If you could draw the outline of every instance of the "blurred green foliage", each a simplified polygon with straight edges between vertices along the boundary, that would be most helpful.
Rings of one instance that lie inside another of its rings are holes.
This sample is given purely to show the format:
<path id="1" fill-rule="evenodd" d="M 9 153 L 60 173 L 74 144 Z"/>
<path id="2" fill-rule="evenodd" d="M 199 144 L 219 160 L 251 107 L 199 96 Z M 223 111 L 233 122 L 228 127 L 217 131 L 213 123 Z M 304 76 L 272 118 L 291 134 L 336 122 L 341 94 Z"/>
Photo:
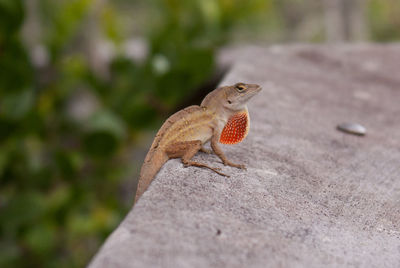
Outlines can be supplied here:
<path id="1" fill-rule="evenodd" d="M 105 77 L 93 71 L 81 43 L 88 31 L 87 25 L 92 19 L 100 26 L 102 34 L 111 40 L 118 49 L 124 39 L 118 28 L 117 10 L 109 3 L 98 8 L 99 1 L 83 0 L 37 1 L 43 31 L 41 40 L 49 56 L 45 66 L 35 67 L 29 56 L 29 47 L 24 46 L 21 37 L 21 28 L 27 14 L 23 0 L 0 0 L 0 174 L 0 213 L 2 219 L 0 225 L 0 267 L 83 267 L 108 234 L 115 228 L 132 204 L 124 202 L 124 181 L 131 180 L 129 153 L 135 143 L 135 137 L 145 129 L 153 127 L 194 89 L 206 80 L 215 68 L 215 50 L 229 39 L 229 32 L 239 18 L 244 18 L 256 13 L 265 1 L 153 1 L 149 7 L 156 15 L 149 23 L 145 32 L 149 48 L 147 57 L 141 63 L 128 58 L 122 53 L 117 53 L 111 60 L 107 69 L 109 75 Z M 80 104 L 88 107 L 90 112 L 76 115 L 76 104 L 88 98 L 91 103 Z M 133 201 L 134 189 L 130 189 L 128 199 Z"/>
<path id="2" fill-rule="evenodd" d="M 32 59 L 32 50 L 21 37 L 21 30 L 27 19 L 27 2 L 20 0 L 0 0 L 0 236 L 0 267 L 81 267 L 85 265 L 107 236 L 119 223 L 133 201 L 134 189 L 125 189 L 132 176 L 131 151 L 143 130 L 154 128 L 215 71 L 215 51 L 230 40 L 237 29 L 246 32 L 256 24 L 261 24 L 269 30 L 284 31 L 286 8 L 292 4 L 303 5 L 303 1 L 293 0 L 278 1 L 274 0 L 155 0 L 140 4 L 121 0 L 111 1 L 89 0 L 35 0 L 42 31 L 40 41 L 48 55 L 44 65 L 37 66 Z M 368 10 L 373 40 L 386 41 L 400 39 L 398 16 L 389 2 L 372 0 Z M 129 31 L 124 27 L 123 12 L 118 6 L 132 6 L 146 11 L 147 17 L 138 22 L 140 33 L 146 40 L 148 50 L 143 60 L 134 60 L 125 55 L 122 48 Z M 107 75 L 103 75 L 94 69 L 86 47 L 93 34 L 93 24 L 98 26 L 101 35 L 114 45 L 116 52 L 105 67 Z"/>
<path id="3" fill-rule="evenodd" d="M 372 40 L 387 42 L 400 40 L 400 1 L 396 0 L 386 0 L 382 1 L 376 0 L 370 0 L 369 3 L 368 13 L 370 30 Z"/>

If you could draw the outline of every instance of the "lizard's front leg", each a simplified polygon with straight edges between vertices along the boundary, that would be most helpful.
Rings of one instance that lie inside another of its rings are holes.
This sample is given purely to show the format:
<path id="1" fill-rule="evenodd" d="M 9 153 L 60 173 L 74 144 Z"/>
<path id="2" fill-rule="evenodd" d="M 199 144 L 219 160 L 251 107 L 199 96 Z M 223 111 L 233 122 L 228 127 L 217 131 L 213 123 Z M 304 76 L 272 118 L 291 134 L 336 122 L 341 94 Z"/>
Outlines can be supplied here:
<path id="1" fill-rule="evenodd" d="M 221 149 L 218 144 L 218 135 L 215 135 L 215 132 L 211 140 L 211 146 L 216 155 L 221 159 L 224 165 L 228 165 L 234 167 L 236 167 L 242 169 L 246 169 L 245 165 L 241 164 L 236 164 L 228 160 Z"/>
<path id="2" fill-rule="evenodd" d="M 191 160 L 196 153 L 202 148 L 202 144 L 200 140 L 196 140 L 194 141 L 178 142 L 171 145 L 166 148 L 166 152 L 167 154 L 170 158 L 174 158 L 181 157 L 182 161 L 185 166 L 191 166 L 202 167 L 207 168 L 223 176 L 229 177 L 229 176 L 223 173 L 219 172 L 217 168 L 214 168 L 202 163 L 196 162 Z"/>

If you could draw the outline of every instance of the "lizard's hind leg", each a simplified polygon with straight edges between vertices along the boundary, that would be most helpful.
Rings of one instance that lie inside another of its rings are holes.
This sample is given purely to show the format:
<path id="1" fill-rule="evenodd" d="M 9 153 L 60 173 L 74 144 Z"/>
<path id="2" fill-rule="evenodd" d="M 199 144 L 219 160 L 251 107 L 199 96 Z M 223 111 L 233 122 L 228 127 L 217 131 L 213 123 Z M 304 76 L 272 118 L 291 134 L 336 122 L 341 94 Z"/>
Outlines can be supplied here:
<path id="1" fill-rule="evenodd" d="M 185 166 L 193 166 L 207 168 L 223 176 L 229 177 L 229 176 L 223 173 L 219 172 L 217 168 L 215 168 L 211 167 L 206 164 L 201 163 L 194 161 L 191 160 L 196 153 L 202 148 L 202 144 L 200 140 L 196 140 L 194 141 L 178 142 L 167 147 L 166 150 L 167 155 L 171 158 L 175 158 L 179 157 L 183 160 L 182 161 Z"/>

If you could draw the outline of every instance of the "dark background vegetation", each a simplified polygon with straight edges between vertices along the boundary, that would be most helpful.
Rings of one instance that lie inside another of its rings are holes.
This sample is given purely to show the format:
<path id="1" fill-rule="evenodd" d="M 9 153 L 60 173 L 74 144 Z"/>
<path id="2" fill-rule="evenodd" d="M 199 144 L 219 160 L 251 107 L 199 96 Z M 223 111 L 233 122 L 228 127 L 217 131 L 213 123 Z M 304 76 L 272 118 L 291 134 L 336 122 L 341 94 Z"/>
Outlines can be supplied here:
<path id="1" fill-rule="evenodd" d="M 394 41 L 400 39 L 400 2 L 396 0 L 328 0 L 324 1 L 278 0 L 159 0 L 145 1 L 109 0 L 0 0 L 0 267 L 84 267 L 110 232 L 115 228 L 132 205 L 138 172 L 144 156 L 143 150 L 165 118 L 197 93 L 218 71 L 217 52 L 226 45 L 249 43 L 263 45 L 295 42 Z"/>

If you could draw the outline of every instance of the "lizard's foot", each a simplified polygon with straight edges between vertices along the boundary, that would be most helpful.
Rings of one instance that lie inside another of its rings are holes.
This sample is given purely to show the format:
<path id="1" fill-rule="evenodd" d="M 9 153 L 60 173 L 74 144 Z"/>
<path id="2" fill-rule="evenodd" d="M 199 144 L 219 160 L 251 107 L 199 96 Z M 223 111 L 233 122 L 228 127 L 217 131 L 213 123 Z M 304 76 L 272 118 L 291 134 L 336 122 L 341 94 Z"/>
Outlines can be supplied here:
<path id="1" fill-rule="evenodd" d="M 234 167 L 241 169 L 247 170 L 245 165 L 243 164 L 236 164 L 232 162 L 228 161 L 223 162 L 224 165 L 226 165 Z"/>
<path id="2" fill-rule="evenodd" d="M 205 168 L 207 168 L 222 176 L 228 177 L 229 178 L 230 176 L 219 171 L 220 169 L 221 168 L 217 168 L 211 167 L 205 164 L 192 161 L 185 161 L 184 166 L 185 167 L 191 166 L 195 166 Z"/>
<path id="3" fill-rule="evenodd" d="M 204 167 L 210 169 L 214 171 L 219 171 L 222 169 L 220 168 L 216 168 L 207 166 L 203 165 L 205 166 L 197 166 L 200 167 Z M 189 164 L 184 164 L 182 165 L 186 168 L 190 166 L 195 166 L 197 165 Z"/>
<path id="4" fill-rule="evenodd" d="M 230 178 L 230 176 L 221 172 L 217 171 L 221 169 L 219 168 L 215 169 L 217 168 L 212 168 L 213 171 L 220 175 L 225 177 Z"/>

